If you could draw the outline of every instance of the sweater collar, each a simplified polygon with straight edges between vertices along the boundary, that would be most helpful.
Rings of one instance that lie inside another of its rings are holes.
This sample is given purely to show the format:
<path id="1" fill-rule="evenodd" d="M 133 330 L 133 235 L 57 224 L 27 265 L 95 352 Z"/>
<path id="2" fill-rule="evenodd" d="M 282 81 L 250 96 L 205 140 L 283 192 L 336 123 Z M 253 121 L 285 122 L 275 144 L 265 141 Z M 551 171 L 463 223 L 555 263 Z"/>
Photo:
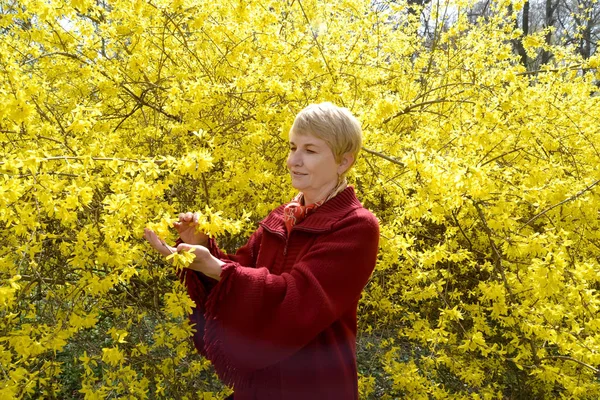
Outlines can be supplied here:
<path id="1" fill-rule="evenodd" d="M 315 231 L 322 232 L 330 230 L 334 224 L 342 218 L 349 212 L 362 206 L 356 196 L 353 186 L 348 187 L 316 209 L 312 214 L 297 225 L 294 226 L 292 230 L 296 230 Z M 265 228 L 270 231 L 284 235 L 286 234 L 283 215 L 283 211 L 286 204 L 280 206 L 274 210 L 264 219 L 259 223 Z"/>

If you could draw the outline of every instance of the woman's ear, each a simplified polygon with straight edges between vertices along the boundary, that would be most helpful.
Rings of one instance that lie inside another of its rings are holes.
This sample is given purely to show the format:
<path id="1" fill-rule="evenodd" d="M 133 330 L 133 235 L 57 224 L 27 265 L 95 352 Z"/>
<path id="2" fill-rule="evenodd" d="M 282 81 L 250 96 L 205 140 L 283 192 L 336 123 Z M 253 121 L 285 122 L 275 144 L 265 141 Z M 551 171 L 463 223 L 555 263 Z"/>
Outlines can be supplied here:
<path id="1" fill-rule="evenodd" d="M 345 173 L 352 165 L 354 161 L 354 156 L 349 152 L 348 152 L 344 154 L 343 153 L 340 163 L 338 167 L 338 174 L 341 175 Z"/>

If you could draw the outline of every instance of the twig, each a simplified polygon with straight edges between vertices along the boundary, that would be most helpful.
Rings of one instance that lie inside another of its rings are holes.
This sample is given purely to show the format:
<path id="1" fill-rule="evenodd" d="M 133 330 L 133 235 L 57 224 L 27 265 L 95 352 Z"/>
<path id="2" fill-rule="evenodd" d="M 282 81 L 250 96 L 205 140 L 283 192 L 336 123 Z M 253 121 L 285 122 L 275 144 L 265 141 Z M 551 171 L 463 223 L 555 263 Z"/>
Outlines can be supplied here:
<path id="1" fill-rule="evenodd" d="M 317 38 L 317 34 L 315 33 L 310 25 L 311 25 L 311 23 L 306 13 L 302 4 L 301 0 L 297 0 L 303 15 L 311 31 L 314 40 L 320 53 L 323 60 L 329 73 L 335 81 L 336 79 L 330 66 L 324 54 L 322 47 L 319 42 Z"/>
<path id="2" fill-rule="evenodd" d="M 490 163 L 498 159 L 515 152 L 519 151 L 523 149 L 524 148 L 520 147 L 504 153 L 503 153 L 481 164 L 482 167 L 489 163 Z"/>
<path id="3" fill-rule="evenodd" d="M 146 163 L 153 162 L 158 165 L 160 165 L 166 162 L 166 160 L 146 160 L 126 159 L 118 158 L 96 157 L 91 157 L 92 160 L 97 161 L 115 161 L 137 163 Z M 40 158 L 39 161 L 46 161 L 67 160 L 79 160 L 87 158 L 83 156 L 57 156 L 53 157 Z M 7 163 L 4 161 L 0 161 L 1 166 Z"/>
<path id="4" fill-rule="evenodd" d="M 178 116 L 173 115 L 163 110 L 161 106 L 151 104 L 147 102 L 143 99 L 143 95 L 139 96 L 137 95 L 123 83 L 119 85 L 133 98 L 133 99 L 137 101 L 139 105 L 142 105 L 150 108 L 157 112 L 162 114 L 167 117 L 173 120 L 178 122 L 182 122 L 182 118 Z"/>
<path id="5" fill-rule="evenodd" d="M 500 274 L 505 287 L 509 295 L 511 302 L 514 302 L 515 297 L 511 287 L 508 283 L 502 263 L 502 257 L 493 240 L 492 236 L 492 232 L 488 225 L 484 214 L 479 205 L 477 201 L 473 201 L 474 206 L 483 225 L 484 230 L 488 238 L 489 243 L 492 248 L 496 264 L 497 270 Z"/>
<path id="6" fill-rule="evenodd" d="M 66 173 L 54 172 L 38 172 L 37 176 L 38 175 L 42 175 L 59 176 L 63 176 L 75 178 L 79 177 L 82 175 Z M 15 175 L 7 174 L 8 176 L 12 176 L 20 178 L 35 176 L 35 174 L 31 173 L 27 173 L 29 174 L 23 174 Z"/>
<path id="7" fill-rule="evenodd" d="M 457 215 L 453 212 L 452 211 L 451 214 L 455 222 L 463 236 L 467 241 L 469 244 L 470 250 L 473 251 L 473 245 L 470 239 L 466 234 L 463 229 L 460 223 L 457 218 Z M 458 213 L 460 210 L 460 209 L 456 212 Z"/>
<path id="8" fill-rule="evenodd" d="M 406 167 L 406 165 L 402 162 L 396 159 L 376 151 L 368 149 L 362 146 L 362 150 L 365 151 L 370 154 L 375 155 L 400 166 L 402 167 Z"/>
<path id="9" fill-rule="evenodd" d="M 586 363 L 572 357 L 568 356 L 548 356 L 541 358 L 540 360 L 551 359 L 559 359 L 574 362 L 592 370 L 595 374 L 600 375 L 600 370 Z"/>
<path id="10" fill-rule="evenodd" d="M 540 73 L 554 72 L 558 72 L 570 70 L 575 70 L 580 69 L 580 68 L 584 71 L 594 69 L 592 68 L 581 68 L 582 65 L 583 64 L 578 64 L 571 66 L 562 68 L 550 69 L 541 69 L 532 71 L 528 71 L 515 74 L 516 76 L 520 76 L 533 75 Z"/>
<path id="11" fill-rule="evenodd" d="M 397 113 L 390 117 L 389 117 L 382 121 L 382 124 L 386 124 L 392 120 L 402 115 L 406 114 L 415 109 L 421 107 L 428 105 L 441 103 L 452 102 L 457 102 L 474 103 L 466 100 L 459 101 L 443 98 L 439 99 L 426 101 L 408 106 L 403 109 Z"/>
<path id="12" fill-rule="evenodd" d="M 518 229 L 517 232 L 519 232 L 528 225 L 539 217 L 544 215 L 548 212 L 555 208 L 560 206 L 568 202 L 576 199 L 586 192 L 590 190 L 600 182 L 600 178 L 574 195 L 554 205 L 547 208 L 538 214 L 534 216 Z"/>
<path id="13" fill-rule="evenodd" d="M 50 53 L 46 53 L 39 56 L 40 57 L 33 58 L 23 61 L 23 64 L 34 62 L 42 58 L 49 57 L 56 55 L 58 55 L 76 60 L 89 65 L 90 63 L 82 59 L 80 56 L 73 54 L 65 52 L 52 52 Z"/>

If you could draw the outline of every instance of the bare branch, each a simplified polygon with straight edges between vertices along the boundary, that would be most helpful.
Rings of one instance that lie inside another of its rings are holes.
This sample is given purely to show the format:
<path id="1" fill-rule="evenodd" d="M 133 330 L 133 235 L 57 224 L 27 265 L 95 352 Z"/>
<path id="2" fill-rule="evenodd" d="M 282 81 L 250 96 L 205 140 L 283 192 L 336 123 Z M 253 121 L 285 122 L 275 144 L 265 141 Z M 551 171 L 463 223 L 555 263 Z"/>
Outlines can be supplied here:
<path id="1" fill-rule="evenodd" d="M 569 356 L 545 356 L 547 357 L 540 358 L 540 361 L 547 359 L 560 359 L 562 360 L 571 361 L 581 365 L 587 368 L 592 370 L 595 374 L 600 374 L 600 370 L 584 362 Z"/>
<path id="2" fill-rule="evenodd" d="M 485 166 L 485 165 L 490 163 L 505 156 L 521 150 L 524 148 L 520 147 L 518 148 L 517 148 L 501 154 L 481 164 L 481 166 Z"/>
<path id="3" fill-rule="evenodd" d="M 406 165 L 402 162 L 396 159 L 376 151 L 368 149 L 362 146 L 362 150 L 370 154 L 375 155 L 393 163 L 398 165 L 402 167 L 406 167 Z"/>
<path id="4" fill-rule="evenodd" d="M 160 165 L 166 162 L 166 160 L 147 160 L 127 159 L 117 158 L 95 157 L 91 157 L 92 160 L 97 161 L 115 161 L 135 163 L 147 163 L 152 162 L 158 165 Z M 40 161 L 46 161 L 67 160 L 81 160 L 87 158 L 82 156 L 57 156 L 53 157 L 40 158 Z M 0 162 L 0 166 L 6 164 L 6 162 Z"/>
<path id="5" fill-rule="evenodd" d="M 557 72 L 572 70 L 576 70 L 581 69 L 582 71 L 586 71 L 592 69 L 590 68 L 581 68 L 582 64 L 577 64 L 575 65 L 558 69 L 559 68 L 553 69 L 541 69 L 532 71 L 528 71 L 515 74 L 516 76 L 520 76 L 533 75 L 540 73 Z"/>
<path id="6" fill-rule="evenodd" d="M 306 13 L 302 4 L 301 0 L 297 0 L 303 15 L 307 23 L 311 29 L 312 36 L 315 42 L 329 73 L 335 81 L 336 79 L 330 66 L 324 54 L 323 49 L 317 38 L 317 36 L 310 26 L 311 23 Z"/>
<path id="7" fill-rule="evenodd" d="M 519 232 L 528 225 L 539 217 L 544 215 L 548 212 L 555 208 L 560 206 L 566 203 L 576 199 L 594 187 L 600 182 L 600 178 L 594 182 L 574 195 L 554 205 L 547 208 L 538 214 L 534 216 L 518 229 L 517 232 Z"/>
<path id="8" fill-rule="evenodd" d="M 492 232 L 488 225 L 484 214 L 479 205 L 479 202 L 473 200 L 473 204 L 483 225 L 484 230 L 488 238 L 489 243 L 493 251 L 495 261 L 496 269 L 500 274 L 505 288 L 509 294 L 511 302 L 514 302 L 514 294 L 510 285 L 509 284 L 505 274 L 504 268 L 502 264 L 503 258 L 495 244 L 492 237 Z"/>
<path id="9" fill-rule="evenodd" d="M 415 109 L 428 105 L 442 103 L 461 102 L 473 104 L 473 102 L 465 100 L 453 100 L 444 98 L 440 98 L 442 99 L 431 100 L 411 105 L 406 107 L 402 110 L 390 117 L 389 117 L 382 121 L 382 124 L 386 124 L 392 120 L 400 116 L 408 113 Z"/>

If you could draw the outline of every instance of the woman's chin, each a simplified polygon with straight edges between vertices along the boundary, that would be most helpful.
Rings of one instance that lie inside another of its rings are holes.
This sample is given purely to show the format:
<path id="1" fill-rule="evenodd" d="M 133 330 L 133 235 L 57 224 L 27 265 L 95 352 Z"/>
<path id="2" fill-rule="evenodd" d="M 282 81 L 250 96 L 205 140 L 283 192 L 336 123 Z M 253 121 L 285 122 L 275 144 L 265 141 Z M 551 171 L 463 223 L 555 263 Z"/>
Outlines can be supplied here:
<path id="1" fill-rule="evenodd" d="M 306 185 L 302 180 L 298 178 L 292 177 L 291 182 L 292 187 L 294 187 L 294 189 L 301 191 L 302 189 L 306 187 Z"/>

